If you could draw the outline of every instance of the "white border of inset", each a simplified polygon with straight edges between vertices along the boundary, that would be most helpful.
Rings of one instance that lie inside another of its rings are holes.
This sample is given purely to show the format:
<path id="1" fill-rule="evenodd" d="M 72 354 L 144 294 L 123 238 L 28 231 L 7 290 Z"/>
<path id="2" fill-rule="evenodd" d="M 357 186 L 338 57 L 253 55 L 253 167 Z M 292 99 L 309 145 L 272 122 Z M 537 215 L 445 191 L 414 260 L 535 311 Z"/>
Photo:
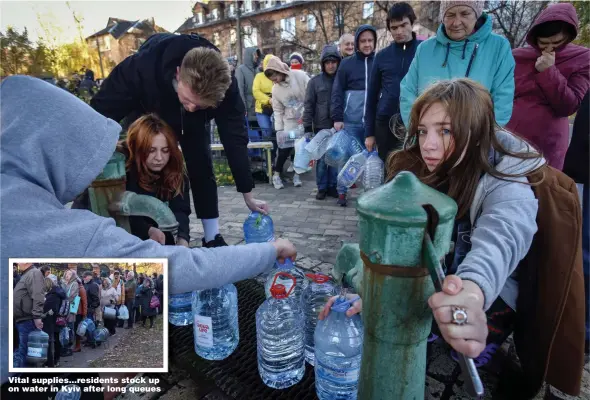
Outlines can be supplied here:
<path id="1" fill-rule="evenodd" d="M 9 368 L 9 372 L 30 373 L 40 373 L 45 374 L 54 372 L 65 373 L 92 373 L 101 372 L 105 373 L 122 372 L 157 372 L 168 373 L 168 263 L 168 259 L 164 258 L 9 258 L 9 268 L 10 272 L 9 289 L 9 358 L 8 362 Z M 13 269 L 13 263 L 129 263 L 140 263 L 138 262 L 162 263 L 164 280 L 163 283 L 164 289 L 163 300 L 164 306 L 162 315 L 163 319 L 163 368 L 50 368 L 13 368 L 13 348 L 12 344 L 14 340 L 13 335 L 14 324 L 13 317 L 13 287 L 12 283 L 14 278 Z"/>

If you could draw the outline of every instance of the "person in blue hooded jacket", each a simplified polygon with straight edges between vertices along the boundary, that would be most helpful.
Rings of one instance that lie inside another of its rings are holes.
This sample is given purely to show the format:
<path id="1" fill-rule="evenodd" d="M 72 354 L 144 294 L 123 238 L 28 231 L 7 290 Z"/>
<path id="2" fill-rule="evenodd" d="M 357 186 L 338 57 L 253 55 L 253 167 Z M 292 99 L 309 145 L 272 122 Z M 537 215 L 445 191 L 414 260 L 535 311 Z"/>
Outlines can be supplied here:
<path id="1" fill-rule="evenodd" d="M 357 138 L 360 144 L 364 145 L 365 136 L 364 132 L 365 126 L 365 107 L 368 85 L 374 57 L 377 36 L 375 28 L 369 25 L 361 25 L 357 30 L 355 36 L 355 43 L 356 53 L 352 56 L 345 58 L 338 69 L 332 91 L 331 115 L 336 130 L 346 129 L 348 133 Z M 338 204 L 342 206 L 347 206 L 347 188 L 339 185 L 338 190 L 339 195 Z"/>
<path id="2" fill-rule="evenodd" d="M 421 43 L 417 50 L 409 70 L 400 85 L 400 108 L 404 126 L 409 126 L 410 111 L 415 100 L 428 86 L 437 81 L 455 78 L 467 77 L 480 83 L 490 91 L 494 104 L 495 119 L 500 126 L 505 126 L 511 118 L 515 88 L 514 75 L 515 63 L 508 40 L 492 32 L 492 16 L 483 13 L 485 1 L 441 1 L 440 10 L 440 18 L 442 22 L 438 29 L 436 36 Z"/>
<path id="3" fill-rule="evenodd" d="M 376 143 L 380 159 L 385 162 L 388 154 L 402 145 L 401 140 L 394 135 L 390 127 L 392 122 L 396 122 L 399 117 L 400 82 L 408 71 L 418 46 L 422 41 L 416 39 L 416 35 L 412 30 L 416 17 L 413 9 L 408 3 L 400 2 L 392 5 L 389 9 L 386 24 L 393 37 L 393 43 L 376 54 L 367 91 L 365 145 L 368 151 L 373 151 Z"/>

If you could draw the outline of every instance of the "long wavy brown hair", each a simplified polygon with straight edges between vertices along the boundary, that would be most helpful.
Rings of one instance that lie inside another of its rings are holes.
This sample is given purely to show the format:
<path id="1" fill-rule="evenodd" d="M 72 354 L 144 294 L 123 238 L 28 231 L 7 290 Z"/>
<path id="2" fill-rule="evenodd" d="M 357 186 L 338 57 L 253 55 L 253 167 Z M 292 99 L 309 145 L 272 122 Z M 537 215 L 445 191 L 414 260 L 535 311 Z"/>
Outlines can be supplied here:
<path id="1" fill-rule="evenodd" d="M 473 200 L 478 183 L 484 172 L 499 179 L 506 180 L 527 176 L 536 170 L 543 167 L 542 156 L 529 145 L 529 151 L 520 153 L 513 152 L 503 147 L 496 136 L 496 131 L 501 130 L 495 120 L 493 101 L 487 89 L 475 81 L 465 78 L 437 82 L 416 99 L 411 111 L 409 127 L 403 148 L 390 154 L 387 161 L 387 181 L 392 180 L 400 171 L 411 171 L 424 183 L 436 189 L 445 188 L 448 195 L 456 201 L 458 206 L 457 218 L 461 218 L 468 212 Z M 443 104 L 451 121 L 451 133 L 454 145 L 449 146 L 445 159 L 430 173 L 421 156 L 418 133 L 418 126 L 422 116 L 435 103 Z M 537 159 L 540 160 L 532 169 L 521 174 L 507 174 L 497 170 L 489 159 L 491 148 L 500 154 L 504 154 L 524 160 Z M 531 185 L 540 184 L 535 182 Z"/>
<path id="2" fill-rule="evenodd" d="M 137 173 L 140 187 L 150 192 L 154 192 L 161 199 L 166 201 L 178 195 L 183 195 L 183 190 L 185 170 L 183 158 L 174 133 L 169 125 L 155 114 L 147 114 L 136 120 L 128 129 L 126 143 L 128 154 L 126 165 L 127 170 L 134 169 Z M 153 138 L 160 133 L 166 137 L 169 150 L 169 161 L 160 173 L 151 172 L 146 164 L 152 145 Z"/>

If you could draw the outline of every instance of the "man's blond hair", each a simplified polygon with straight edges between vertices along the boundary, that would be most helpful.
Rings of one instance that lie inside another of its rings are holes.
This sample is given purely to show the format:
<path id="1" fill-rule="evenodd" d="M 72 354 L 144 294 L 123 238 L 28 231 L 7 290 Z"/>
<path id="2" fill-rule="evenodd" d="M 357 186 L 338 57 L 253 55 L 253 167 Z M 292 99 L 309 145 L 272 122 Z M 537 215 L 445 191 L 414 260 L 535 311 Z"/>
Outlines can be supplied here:
<path id="1" fill-rule="evenodd" d="M 195 94 L 199 96 L 203 103 L 208 106 L 215 107 L 224 99 L 225 94 L 231 83 L 231 75 L 228 62 L 222 57 L 221 53 L 213 49 L 204 47 L 194 48 L 187 52 L 183 59 L 179 76 L 180 81 L 188 85 Z"/>

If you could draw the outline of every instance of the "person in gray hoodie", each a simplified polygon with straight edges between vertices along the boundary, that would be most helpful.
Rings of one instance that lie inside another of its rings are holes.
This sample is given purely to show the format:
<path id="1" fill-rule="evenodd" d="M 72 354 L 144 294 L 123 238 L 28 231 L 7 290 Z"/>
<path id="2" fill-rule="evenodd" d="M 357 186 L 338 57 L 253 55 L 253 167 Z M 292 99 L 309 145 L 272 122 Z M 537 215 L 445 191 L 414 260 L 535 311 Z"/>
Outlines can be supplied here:
<path id="1" fill-rule="evenodd" d="M 66 206 L 99 175 L 115 150 L 121 127 L 116 122 L 101 115 L 79 99 L 54 86 L 32 77 L 12 76 L 0 83 L 0 136 L 1 140 L 0 155 L 0 250 L 2 266 L 1 287 L 8 287 L 8 257 L 142 258 L 167 258 L 169 263 L 169 293 L 173 294 L 218 287 L 233 282 L 253 277 L 271 269 L 277 259 L 296 257 L 296 251 L 291 243 L 281 239 L 270 243 L 212 248 L 189 248 L 182 246 L 164 246 L 152 240 L 144 241 L 116 226 L 113 218 L 105 218 L 86 210 L 71 209 Z M 0 307 L 0 335 L 8 337 L 8 292 L 2 289 Z M 3 383 L 7 381 L 8 341 L 2 340 L 0 346 L 0 376 Z"/>
<path id="2" fill-rule="evenodd" d="M 331 129 L 334 123 L 330 115 L 331 97 L 334 80 L 341 58 L 337 47 L 333 45 L 328 45 L 323 48 L 320 59 L 322 72 L 318 75 L 312 78 L 308 84 L 306 93 L 303 117 L 303 123 L 305 132 L 317 132 L 324 129 Z M 318 188 L 316 199 L 323 200 L 328 196 L 337 198 L 338 194 L 336 186 L 338 172 L 336 168 L 328 166 L 325 162 L 324 157 L 317 160 L 316 169 L 316 181 Z"/>
<path id="3" fill-rule="evenodd" d="M 455 247 L 444 260 L 447 275 L 443 285 L 443 291 L 430 297 L 429 303 L 439 330 L 446 341 L 457 351 L 473 358 L 477 367 L 485 365 L 513 330 L 516 319 L 516 307 L 519 290 L 517 277 L 519 263 L 528 253 L 537 229 L 538 202 L 527 178 L 528 175 L 546 166 L 546 160 L 524 141 L 508 132 L 501 130 L 494 118 L 494 104 L 488 90 L 482 85 L 470 79 L 461 78 L 437 83 L 424 92 L 414 103 L 410 116 L 409 134 L 404 149 L 388 159 L 388 179 L 394 179 L 399 172 L 411 171 L 424 183 L 446 194 L 456 202 L 458 207 L 452 238 Z M 467 318 L 464 324 L 458 324 L 457 306 Z M 362 306 L 358 301 L 348 315 L 361 311 Z M 320 320 L 327 314 L 331 300 L 320 316 Z M 431 334 L 429 341 L 438 339 L 437 334 Z"/>
<path id="4" fill-rule="evenodd" d="M 235 71 L 235 76 L 238 83 L 239 92 L 244 103 L 249 121 L 256 121 L 255 102 L 252 91 L 254 79 L 258 71 L 258 67 L 262 59 L 262 55 L 260 51 L 257 47 L 248 47 L 245 50 L 242 64 L 237 67 Z"/>

